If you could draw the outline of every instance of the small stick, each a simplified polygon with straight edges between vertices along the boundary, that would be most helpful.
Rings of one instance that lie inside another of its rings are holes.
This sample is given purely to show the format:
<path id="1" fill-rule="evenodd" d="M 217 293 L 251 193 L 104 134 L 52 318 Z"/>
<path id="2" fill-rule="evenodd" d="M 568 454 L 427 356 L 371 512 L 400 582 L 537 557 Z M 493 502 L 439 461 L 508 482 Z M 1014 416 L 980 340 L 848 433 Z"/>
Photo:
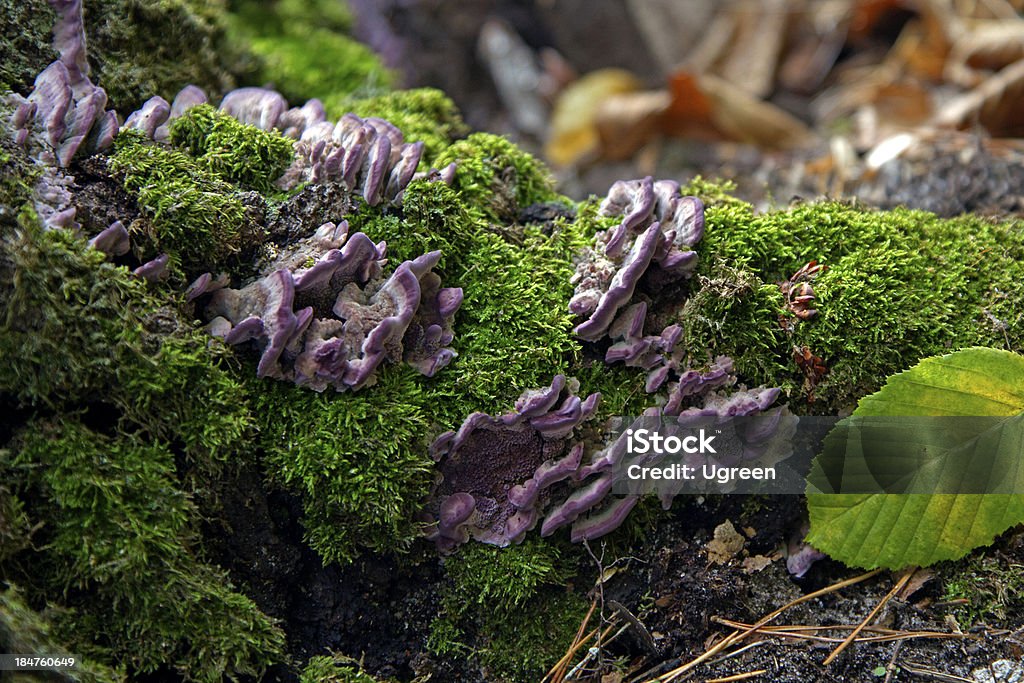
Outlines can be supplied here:
<path id="1" fill-rule="evenodd" d="M 881 609 L 886 603 L 903 589 L 916 571 L 916 568 L 912 568 L 905 573 L 896 584 L 876 606 L 872 610 L 868 615 L 826 659 L 823 663 L 824 666 L 828 666 L 856 639 L 858 635 L 877 615 Z"/>
<path id="2" fill-rule="evenodd" d="M 687 663 L 659 677 L 656 681 L 663 683 L 670 683 L 703 662 L 717 654 L 727 647 L 755 632 L 790 608 L 871 578 L 880 573 L 883 569 L 876 569 L 831 585 L 795 599 L 772 612 L 744 631 L 732 634 L 724 639 L 701 655 Z"/>
<path id="3" fill-rule="evenodd" d="M 707 679 L 705 683 L 728 683 L 747 679 L 767 673 L 767 669 L 759 669 L 761 670 L 756 670 L 724 677 L 711 679 Z"/>
<path id="4" fill-rule="evenodd" d="M 564 670 L 567 664 L 566 657 L 571 657 L 571 653 L 574 652 L 580 642 L 587 625 L 596 608 L 597 603 L 596 598 L 592 601 L 590 608 L 582 621 L 572 642 L 569 648 L 569 652 L 560 659 L 547 673 L 541 683 L 545 683 L 561 673 L 560 669 Z"/>

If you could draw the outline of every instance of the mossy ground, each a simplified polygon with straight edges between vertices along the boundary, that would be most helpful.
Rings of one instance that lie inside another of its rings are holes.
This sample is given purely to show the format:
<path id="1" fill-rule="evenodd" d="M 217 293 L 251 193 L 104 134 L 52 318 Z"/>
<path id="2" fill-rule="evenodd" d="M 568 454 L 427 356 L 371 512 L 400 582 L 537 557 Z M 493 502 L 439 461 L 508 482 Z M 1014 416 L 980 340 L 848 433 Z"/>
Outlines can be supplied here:
<path id="1" fill-rule="evenodd" d="M 698 181 L 689 190 L 707 196 L 706 235 L 698 249 L 702 259 L 698 272 L 699 289 L 681 310 L 679 318 L 687 332 L 685 344 L 697 363 L 702 355 L 723 353 L 734 357 L 742 378 L 749 383 L 782 386 L 796 403 L 825 414 L 851 408 L 859 398 L 878 389 L 886 377 L 910 366 L 925 357 L 971 346 L 991 346 L 1019 351 L 1024 347 L 1024 316 L 1020 314 L 1024 290 L 1024 231 L 1018 221 L 1002 222 L 971 216 L 943 220 L 925 212 L 902 209 L 877 211 L 845 202 L 804 203 L 756 215 L 749 205 L 727 197 L 720 189 Z M 811 260 L 826 267 L 814 281 L 816 317 L 802 322 L 784 309 L 784 298 L 778 286 Z M 822 360 L 828 372 L 810 387 L 793 359 L 793 348 L 805 347 Z"/>
<path id="2" fill-rule="evenodd" d="M 5 512 L 14 511 L 13 530 L 38 527 L 28 543 L 3 554 L 2 577 L 24 585 L 31 600 L 61 600 L 53 631 L 70 649 L 100 662 L 146 672 L 168 665 L 197 680 L 219 681 L 225 673 L 256 673 L 283 655 L 283 634 L 249 599 L 234 590 L 222 571 L 203 562 L 194 498 L 204 479 L 221 471 L 229 457 L 247 444 L 252 422 L 238 384 L 227 375 L 218 353 L 142 282 L 66 231 L 46 231 L 27 223 L 5 237 L 0 249 L 0 287 L 4 304 L 0 348 L 9 360 L 0 376 L 0 397 L 21 409 L 0 452 L 0 467 L 5 473 Z"/>
<path id="3" fill-rule="evenodd" d="M 97 79 L 122 111 L 196 81 L 215 96 L 244 76 L 275 82 L 294 103 L 318 95 L 334 116 L 345 110 L 392 119 L 410 140 L 424 140 L 426 165 L 458 164 L 453 187 L 419 181 L 408 186 L 402 207 L 358 207 L 348 218 L 354 229 L 388 242 L 389 268 L 434 248 L 445 253 L 439 271 L 446 286 L 462 287 L 466 298 L 455 322 L 457 360 L 430 379 L 398 365 L 381 370 L 376 384 L 357 393 L 319 394 L 254 376 L 254 359 L 211 343 L 186 313 L 176 286 L 147 286 L 67 232 L 41 232 L 28 201 L 32 172 L 22 154 L 4 144 L 0 180 L 0 284 L 5 324 L 0 332 L 0 401 L 13 417 L 0 433 L 0 578 L 25 585 L 25 600 L 7 591 L 0 595 L 4 624 L 51 599 L 54 638 L 99 662 L 143 673 L 164 664 L 200 681 L 255 672 L 284 657 L 283 633 L 217 567 L 205 561 L 196 503 L 210 481 L 241 460 L 265 473 L 268 487 L 282 487 L 301 498 L 306 540 L 325 562 L 347 562 L 362 551 L 404 551 L 419 535 L 415 514 L 433 482 L 428 442 L 475 411 L 506 412 L 522 390 L 546 385 L 557 372 L 578 377 L 582 392 L 602 391 L 601 416 L 638 413 L 650 403 L 640 370 L 603 364 L 601 350 L 576 341 L 568 305 L 575 257 L 610 220 L 596 217 L 596 202 L 575 203 L 558 196 L 545 166 L 500 136 L 467 133 L 452 103 L 437 91 L 374 93 L 389 77 L 372 55 L 342 35 L 351 20 L 335 5 L 326 23 L 316 26 L 309 5 L 292 0 L 274 2 L 272 20 L 256 19 L 242 3 L 231 31 L 248 39 L 262 63 L 230 47 L 222 5 L 178 0 L 106 0 L 85 6 Z M 721 352 L 733 357 L 743 383 L 782 386 L 799 410 L 837 412 L 923 356 L 980 343 L 1021 350 L 1024 246 L 1021 227 L 968 217 L 944 221 L 916 211 L 877 212 L 841 203 L 803 204 L 759 215 L 719 187 L 699 180 L 687 189 L 707 200 L 707 228 L 696 278 L 672 293 L 646 292 L 683 325 L 689 361 L 700 366 Z M 172 146 L 152 144 L 131 133 L 120 135 L 108 165 L 145 216 L 134 228 L 135 259 L 168 251 L 186 275 L 208 270 L 246 271 L 240 255 L 266 238 L 250 204 L 273 204 L 271 182 L 290 157 L 287 140 L 236 124 L 209 108 L 198 108 L 175 124 Z M 435 652 L 474 657 L 492 680 L 533 680 L 565 652 L 589 603 L 565 587 L 579 553 L 559 540 L 530 537 L 524 545 L 502 550 L 470 544 L 446 561 L 449 585 L 429 642 Z M 778 285 L 811 259 L 828 267 L 814 282 L 819 315 L 810 321 L 794 322 Z M 326 656 L 307 662 L 302 681 L 368 679 L 349 660 Z M 811 387 L 791 354 L 804 345 L 830 370 Z M 23 84 L 31 67 L 15 60 L 1 79 Z M 523 218 L 540 203 L 556 217 L 541 222 Z M 29 27 L 25 56 L 39 46 L 38 28 Z"/>
<path id="4" fill-rule="evenodd" d="M 589 604 L 583 597 L 566 588 L 565 583 L 578 572 L 572 557 L 578 555 L 578 547 L 564 553 L 556 542 L 531 538 L 520 545 L 502 549 L 476 544 L 468 546 L 446 560 L 446 570 L 450 580 L 442 596 L 442 612 L 432 625 L 427 645 L 431 651 L 444 655 L 477 658 L 491 681 L 537 681 L 565 654 L 586 614 Z"/>

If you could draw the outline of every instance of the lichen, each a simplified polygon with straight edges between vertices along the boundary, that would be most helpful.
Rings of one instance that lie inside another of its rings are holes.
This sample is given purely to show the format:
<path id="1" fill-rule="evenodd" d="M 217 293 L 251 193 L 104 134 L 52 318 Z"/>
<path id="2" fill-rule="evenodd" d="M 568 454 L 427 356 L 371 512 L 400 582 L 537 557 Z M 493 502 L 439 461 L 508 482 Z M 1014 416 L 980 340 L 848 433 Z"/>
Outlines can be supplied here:
<path id="1" fill-rule="evenodd" d="M 292 142 L 274 132 L 265 132 L 254 126 L 246 125 L 208 105 L 199 105 L 189 109 L 170 125 L 170 138 L 172 143 L 185 149 L 212 173 L 243 188 L 265 193 L 271 191 L 273 182 L 285 171 L 292 159 Z"/>

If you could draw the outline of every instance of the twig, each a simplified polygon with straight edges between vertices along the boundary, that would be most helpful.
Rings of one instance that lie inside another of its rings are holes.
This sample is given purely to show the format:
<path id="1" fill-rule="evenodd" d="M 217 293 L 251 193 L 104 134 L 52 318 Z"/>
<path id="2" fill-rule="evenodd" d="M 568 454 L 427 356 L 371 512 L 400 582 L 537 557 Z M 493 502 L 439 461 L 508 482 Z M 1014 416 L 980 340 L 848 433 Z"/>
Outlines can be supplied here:
<path id="1" fill-rule="evenodd" d="M 904 573 L 904 574 L 896 584 L 876 606 L 872 610 L 869 614 L 829 656 L 824 660 L 823 665 L 827 666 L 833 662 L 857 637 L 860 632 L 874 619 L 885 604 L 903 589 L 916 571 L 916 568 L 912 568 Z"/>
<path id="2" fill-rule="evenodd" d="M 895 646 L 889 662 L 886 667 L 886 674 L 883 683 L 890 683 L 891 679 L 896 667 L 895 663 L 904 641 L 898 641 Z"/>
<path id="3" fill-rule="evenodd" d="M 901 666 L 906 671 L 913 674 L 932 678 L 950 683 L 977 683 L 974 680 L 955 675 L 924 668 L 918 665 L 908 663 L 904 661 Z"/>
<path id="4" fill-rule="evenodd" d="M 784 638 L 814 640 L 825 642 L 840 642 L 841 639 L 812 635 L 813 632 L 834 630 L 845 631 L 858 628 L 859 625 L 841 624 L 837 625 L 783 625 L 762 627 L 759 631 L 761 634 Z M 900 631 L 874 626 L 866 626 L 861 630 L 878 635 L 867 637 L 859 637 L 857 642 L 876 642 L 899 641 L 916 638 L 953 639 L 977 639 L 976 635 L 952 632 L 924 631 Z M 719 617 L 712 617 L 712 621 L 736 629 L 742 629 L 751 628 L 748 624 Z"/>
<path id="5" fill-rule="evenodd" d="M 587 625 L 596 608 L 597 602 L 595 598 L 580 625 L 567 653 L 550 669 L 542 680 L 542 683 L 546 683 L 550 680 L 554 680 L 563 673 L 565 667 L 581 641 Z"/>
<path id="6" fill-rule="evenodd" d="M 751 671 L 719 678 L 707 679 L 705 683 L 728 683 L 747 679 L 767 673 L 767 669 L 761 669 L 759 670 Z"/>
<path id="7" fill-rule="evenodd" d="M 866 580 L 875 576 L 883 570 L 876 569 L 831 585 L 795 599 L 772 612 L 744 631 L 731 634 L 696 658 L 685 664 L 654 679 L 659 683 L 670 683 L 731 645 L 744 639 L 792 607 Z"/>

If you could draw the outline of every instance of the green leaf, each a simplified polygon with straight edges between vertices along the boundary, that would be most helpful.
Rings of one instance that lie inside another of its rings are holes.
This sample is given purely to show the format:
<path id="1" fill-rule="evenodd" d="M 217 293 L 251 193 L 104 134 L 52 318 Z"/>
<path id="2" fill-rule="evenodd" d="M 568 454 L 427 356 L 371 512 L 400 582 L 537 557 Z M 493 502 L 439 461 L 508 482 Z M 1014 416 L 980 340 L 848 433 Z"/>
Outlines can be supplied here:
<path id="1" fill-rule="evenodd" d="M 1024 520 L 1024 496 L 1009 492 L 1024 491 L 1024 356 L 994 349 L 974 348 L 924 360 L 911 369 L 891 377 L 880 391 L 861 400 L 852 417 L 840 423 L 829 435 L 808 479 L 808 505 L 812 527 L 807 541 L 830 556 L 852 566 L 897 569 L 961 557 L 974 548 L 990 543 L 997 535 Z M 948 416 L 949 420 L 893 420 L 902 416 Z M 903 491 L 899 493 L 869 492 L 872 485 L 875 491 Z"/>

